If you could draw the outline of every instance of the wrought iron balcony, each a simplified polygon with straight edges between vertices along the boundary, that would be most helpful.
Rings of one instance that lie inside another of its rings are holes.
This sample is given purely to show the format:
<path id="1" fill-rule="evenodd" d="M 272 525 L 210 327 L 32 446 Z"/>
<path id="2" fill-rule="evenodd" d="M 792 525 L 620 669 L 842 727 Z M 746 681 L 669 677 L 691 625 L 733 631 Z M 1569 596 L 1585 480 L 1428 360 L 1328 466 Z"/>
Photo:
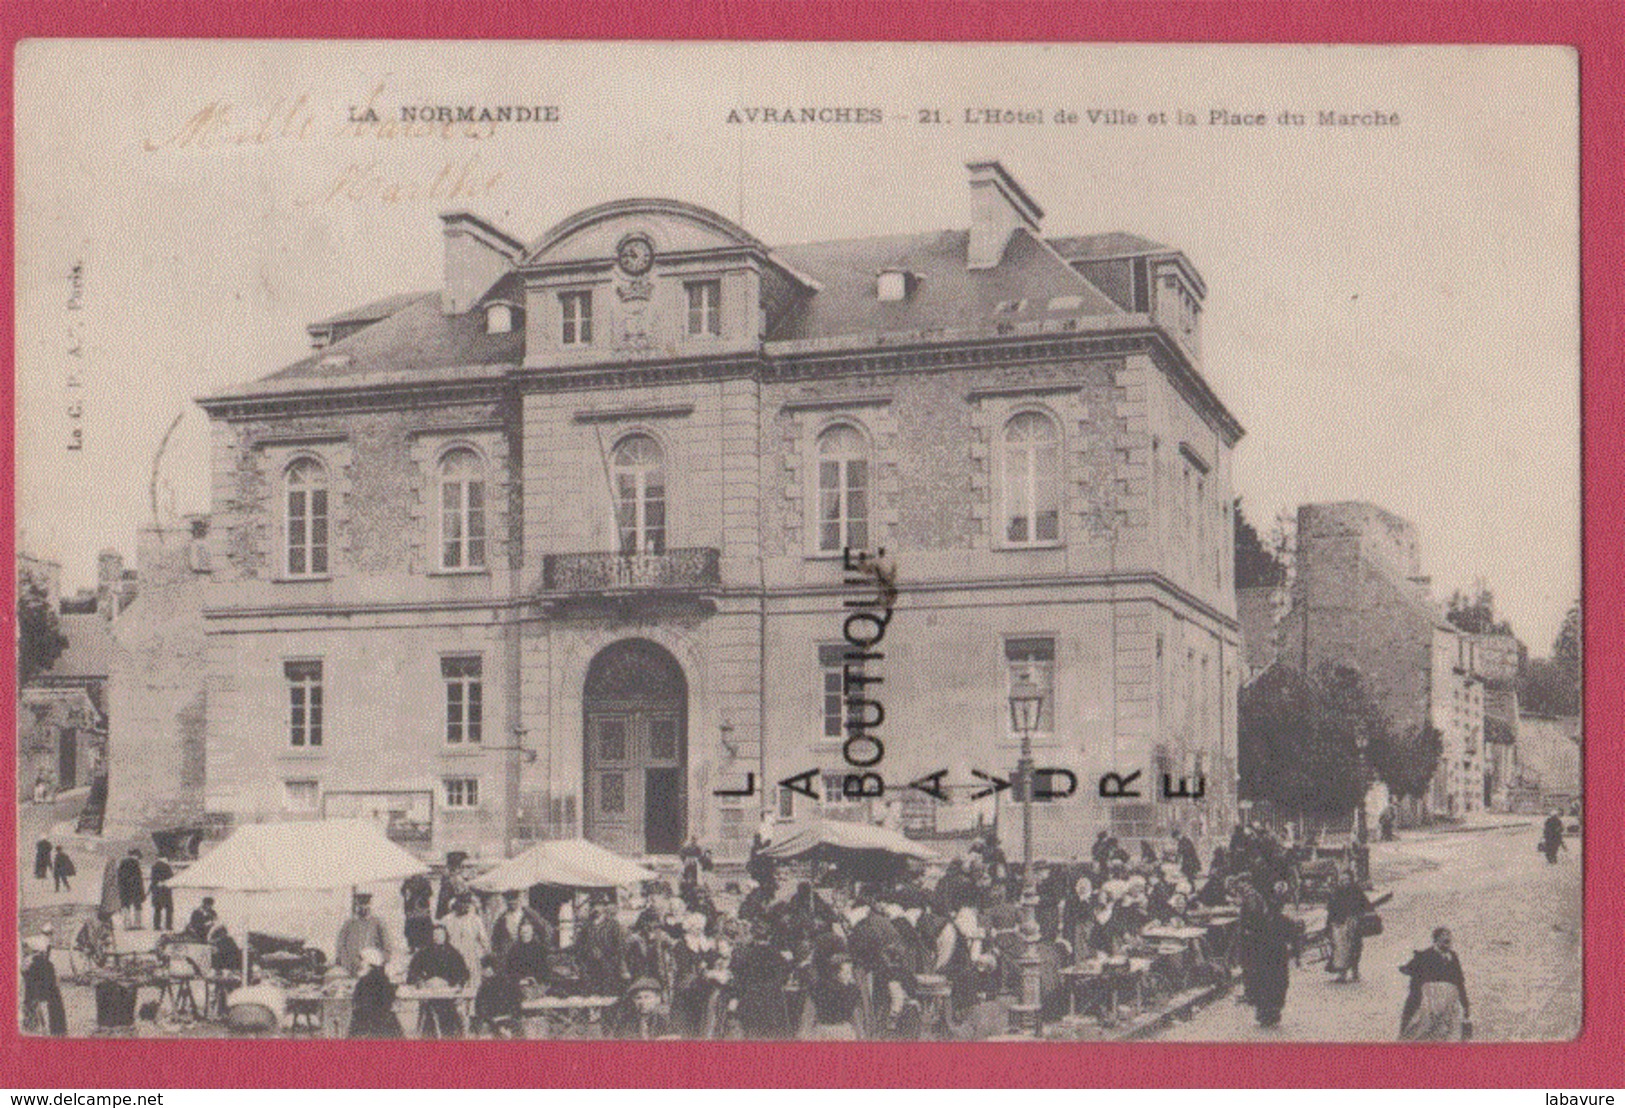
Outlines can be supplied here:
<path id="1" fill-rule="evenodd" d="M 613 592 L 632 590 L 690 590 L 718 586 L 720 582 L 720 550 L 713 548 L 680 548 L 657 554 L 586 553 L 547 555 L 544 560 L 543 586 L 546 591 L 572 593 Z"/>

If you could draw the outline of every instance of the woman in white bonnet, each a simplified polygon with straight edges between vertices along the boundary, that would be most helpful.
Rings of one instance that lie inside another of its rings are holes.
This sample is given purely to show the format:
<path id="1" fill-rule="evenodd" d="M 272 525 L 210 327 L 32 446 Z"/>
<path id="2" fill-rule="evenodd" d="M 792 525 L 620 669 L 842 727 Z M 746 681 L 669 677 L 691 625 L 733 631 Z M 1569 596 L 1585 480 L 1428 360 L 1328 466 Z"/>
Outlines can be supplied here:
<path id="1" fill-rule="evenodd" d="M 385 972 L 386 955 L 377 947 L 366 947 L 361 951 L 360 958 L 364 971 L 357 981 L 354 993 L 350 1037 L 374 1039 L 404 1038 L 404 1031 L 394 1011 L 396 988 Z"/>

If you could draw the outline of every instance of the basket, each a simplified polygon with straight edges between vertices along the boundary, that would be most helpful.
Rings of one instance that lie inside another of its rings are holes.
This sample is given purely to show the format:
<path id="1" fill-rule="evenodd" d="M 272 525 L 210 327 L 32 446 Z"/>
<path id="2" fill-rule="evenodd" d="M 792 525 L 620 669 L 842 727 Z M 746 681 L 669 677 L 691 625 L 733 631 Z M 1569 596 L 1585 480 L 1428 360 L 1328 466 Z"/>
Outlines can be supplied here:
<path id="1" fill-rule="evenodd" d="M 114 980 L 104 980 L 96 983 L 95 990 L 97 1028 L 101 1029 L 130 1028 L 134 1026 L 138 991 L 135 986 Z"/>

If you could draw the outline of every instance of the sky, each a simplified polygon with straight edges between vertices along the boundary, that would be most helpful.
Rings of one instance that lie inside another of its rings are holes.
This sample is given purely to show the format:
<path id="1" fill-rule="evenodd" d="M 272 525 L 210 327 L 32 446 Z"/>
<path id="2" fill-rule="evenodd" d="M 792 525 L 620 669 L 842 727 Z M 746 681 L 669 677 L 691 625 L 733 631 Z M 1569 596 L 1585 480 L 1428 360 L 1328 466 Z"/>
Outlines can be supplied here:
<path id="1" fill-rule="evenodd" d="M 1182 249 L 1205 278 L 1203 374 L 1247 430 L 1234 455 L 1235 490 L 1260 529 L 1301 502 L 1367 499 L 1415 522 L 1437 598 L 1482 579 L 1533 653 L 1545 654 L 1580 586 L 1577 78 L 1574 52 L 1556 47 L 965 46 L 936 44 L 258 43 L 33 40 L 17 52 L 17 526 L 20 549 L 61 561 L 66 590 L 94 582 L 96 552 L 111 546 L 133 561 L 137 528 L 151 521 L 154 456 L 179 416 L 156 471 L 159 518 L 208 509 L 208 424 L 193 399 L 269 374 L 309 351 L 305 324 L 373 299 L 441 283 L 440 212 L 467 208 L 528 242 L 575 210 L 629 196 L 673 197 L 716 210 L 771 244 L 968 226 L 967 159 L 998 157 L 1043 208 L 1048 235 L 1127 230 Z M 349 119 L 443 103 L 557 107 L 557 122 L 407 134 Z M 735 108 L 878 107 L 883 123 L 729 123 Z M 1043 123 L 968 124 L 967 108 L 1038 114 Z M 1090 123 L 1089 110 L 1133 113 L 1135 123 Z M 1364 117 L 1366 125 L 1320 125 L 1322 110 Z M 222 125 L 204 137 L 186 127 L 205 110 Z"/>

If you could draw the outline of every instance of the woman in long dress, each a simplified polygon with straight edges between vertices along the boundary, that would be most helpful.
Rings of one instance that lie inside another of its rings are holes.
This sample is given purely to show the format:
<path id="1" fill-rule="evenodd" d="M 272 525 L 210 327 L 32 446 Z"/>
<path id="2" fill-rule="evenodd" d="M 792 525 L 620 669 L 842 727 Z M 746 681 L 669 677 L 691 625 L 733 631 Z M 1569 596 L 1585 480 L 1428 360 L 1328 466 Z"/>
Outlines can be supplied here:
<path id="1" fill-rule="evenodd" d="M 1410 977 L 1410 989 L 1402 1015 L 1401 1040 L 1455 1040 L 1463 1037 L 1463 1024 L 1470 1019 L 1470 1008 L 1460 960 L 1452 948 L 1452 935 L 1448 928 L 1440 927 L 1433 932 L 1433 946 L 1414 952 L 1412 959 L 1399 970 Z"/>
<path id="2" fill-rule="evenodd" d="M 1332 948 L 1327 963 L 1327 970 L 1337 974 L 1336 981 L 1359 980 L 1359 965 L 1363 947 L 1363 940 L 1360 931 L 1360 919 L 1372 909 L 1369 900 L 1349 871 L 1342 871 L 1338 884 L 1329 898 L 1327 909 L 1327 925 Z"/>
<path id="3" fill-rule="evenodd" d="M 1254 1004 L 1259 1025 L 1268 1029 L 1279 1025 L 1290 981 L 1289 963 L 1299 957 L 1299 931 L 1297 923 L 1285 915 L 1280 904 L 1273 901 L 1265 901 L 1263 913 L 1255 917 L 1249 930 L 1243 932 L 1244 956 L 1252 967 L 1250 1000 Z"/>

